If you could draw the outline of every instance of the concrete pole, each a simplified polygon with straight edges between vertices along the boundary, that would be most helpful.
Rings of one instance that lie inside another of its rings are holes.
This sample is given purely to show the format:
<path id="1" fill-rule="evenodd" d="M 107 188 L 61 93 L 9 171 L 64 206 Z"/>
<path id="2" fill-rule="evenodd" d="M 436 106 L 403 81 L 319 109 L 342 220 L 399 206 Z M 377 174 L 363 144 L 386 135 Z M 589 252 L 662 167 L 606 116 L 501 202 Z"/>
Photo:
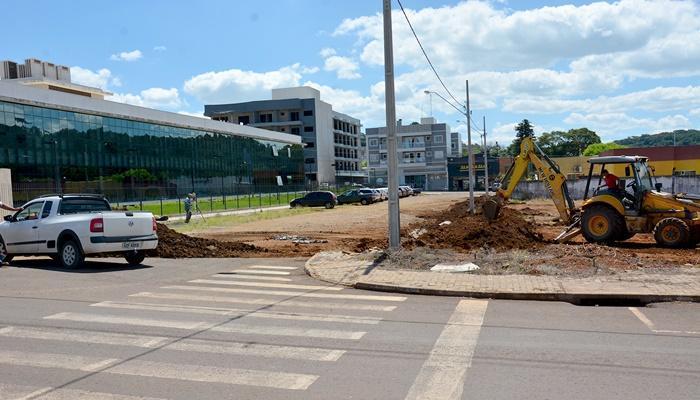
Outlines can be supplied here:
<path id="1" fill-rule="evenodd" d="M 471 134 L 471 114 L 469 96 L 469 84 L 467 79 L 466 82 L 466 112 L 467 116 L 468 136 L 468 150 L 469 164 L 468 168 L 469 172 L 469 209 L 472 214 L 475 214 L 474 192 L 475 179 L 474 172 L 474 156 L 472 147 Z"/>
<path id="2" fill-rule="evenodd" d="M 384 44 L 385 78 L 385 96 L 387 140 L 388 178 L 389 203 L 388 207 L 389 227 L 389 248 L 395 250 L 400 249 L 400 218 L 398 189 L 398 170 L 397 153 L 396 132 L 397 126 L 395 104 L 394 72 L 393 61 L 393 51 L 391 10 L 391 0 L 383 0 Z"/>
<path id="3" fill-rule="evenodd" d="M 485 190 L 487 195 L 489 195 L 489 186 L 488 163 L 488 156 L 487 143 L 486 134 L 487 136 L 485 121 L 485 116 L 483 116 L 483 135 L 484 141 L 483 139 L 484 152 L 485 174 Z"/>

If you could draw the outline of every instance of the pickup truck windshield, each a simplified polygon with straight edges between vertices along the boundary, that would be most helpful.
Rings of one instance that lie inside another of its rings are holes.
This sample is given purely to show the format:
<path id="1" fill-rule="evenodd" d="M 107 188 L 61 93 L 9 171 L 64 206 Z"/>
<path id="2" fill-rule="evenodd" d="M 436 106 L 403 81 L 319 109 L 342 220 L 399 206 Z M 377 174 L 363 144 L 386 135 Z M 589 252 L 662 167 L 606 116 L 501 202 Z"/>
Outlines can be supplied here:
<path id="1" fill-rule="evenodd" d="M 61 202 L 59 210 L 60 215 L 61 214 L 94 213 L 95 212 L 106 212 L 111 211 L 109 204 L 104 200 L 96 198 L 64 198 Z"/>

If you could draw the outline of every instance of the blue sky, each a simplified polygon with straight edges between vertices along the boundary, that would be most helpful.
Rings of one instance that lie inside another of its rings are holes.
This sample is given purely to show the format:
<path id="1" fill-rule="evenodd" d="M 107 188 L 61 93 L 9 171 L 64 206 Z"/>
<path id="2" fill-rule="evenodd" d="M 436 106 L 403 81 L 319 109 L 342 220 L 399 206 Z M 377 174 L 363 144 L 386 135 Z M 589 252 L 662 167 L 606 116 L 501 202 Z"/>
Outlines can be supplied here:
<path id="1" fill-rule="evenodd" d="M 112 100 L 177 112 L 201 114 L 204 104 L 269 98 L 270 88 L 305 84 L 317 87 L 336 110 L 361 118 L 365 127 L 384 125 L 381 0 L 180 1 L 71 1 L 69 7 L 57 7 L 55 2 L 36 0 L 29 20 L 25 4 L 15 2 L 3 4 L 3 14 L 17 17 L 5 19 L 4 32 L 15 32 L 0 48 L 0 59 L 20 60 L 35 57 L 71 66 L 74 81 L 101 87 L 114 93 Z M 485 114 L 491 138 L 507 145 L 513 135 L 513 125 L 526 117 L 535 123 L 538 132 L 586 126 L 598 132 L 606 140 L 681 128 L 700 127 L 700 6 L 697 1 L 627 0 L 613 2 L 515 1 L 448 1 L 402 0 L 425 48 L 454 96 L 463 102 L 465 78 L 470 80 L 473 116 L 479 123 Z M 422 91 L 435 90 L 448 97 L 428 67 L 402 15 L 397 11 L 393 15 L 398 118 L 411 122 L 429 114 L 429 98 Z M 463 133 L 467 130 L 459 115 L 434 95 L 432 115 Z"/>

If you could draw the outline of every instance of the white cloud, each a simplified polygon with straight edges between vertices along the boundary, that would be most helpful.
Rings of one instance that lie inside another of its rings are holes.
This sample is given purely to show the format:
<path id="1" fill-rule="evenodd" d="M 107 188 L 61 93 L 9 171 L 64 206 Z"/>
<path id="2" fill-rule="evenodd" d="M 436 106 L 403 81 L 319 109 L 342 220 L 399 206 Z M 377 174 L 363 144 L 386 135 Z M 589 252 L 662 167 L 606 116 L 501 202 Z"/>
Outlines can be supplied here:
<path id="1" fill-rule="evenodd" d="M 174 109 L 182 107 L 185 103 L 179 96 L 179 91 L 175 88 L 166 89 L 164 88 L 150 88 L 142 91 L 137 95 L 129 93 L 116 93 L 107 99 L 107 100 L 129 104 L 144 107 L 162 109 Z"/>
<path id="2" fill-rule="evenodd" d="M 319 53 L 322 58 L 327 58 L 329 57 L 337 54 L 336 50 L 332 48 L 323 48 Z"/>
<path id="3" fill-rule="evenodd" d="M 695 108 L 697 109 L 690 110 L 689 113 L 692 116 L 700 116 L 700 108 Z"/>
<path id="4" fill-rule="evenodd" d="M 116 54 L 112 54 L 110 57 L 111 60 L 116 61 L 122 61 L 131 62 L 136 61 L 142 58 L 144 56 L 140 50 L 134 50 L 127 52 L 121 52 Z"/>
<path id="5" fill-rule="evenodd" d="M 623 0 L 613 3 L 598 2 L 580 6 L 567 5 L 512 12 L 495 8 L 493 4 L 483 1 L 462 2 L 457 5 L 406 11 L 433 61 L 444 74 L 473 71 L 542 68 L 588 56 L 635 51 L 648 52 L 647 44 L 670 42 L 665 45 L 668 66 L 675 60 L 686 56 L 672 53 L 675 48 L 668 37 L 677 37 L 682 44 L 684 35 L 697 32 L 700 25 L 700 9 L 694 1 L 670 1 Z M 362 45 L 361 58 L 364 63 L 383 65 L 382 15 L 375 15 L 343 20 L 333 35 L 355 35 Z M 400 10 L 393 13 L 394 53 L 396 63 L 422 68 L 425 62 Z"/>
<path id="6" fill-rule="evenodd" d="M 276 88 L 298 86 L 306 69 L 297 63 L 292 65 L 283 67 L 277 70 L 264 72 L 246 71 L 235 69 L 213 72 L 208 72 L 194 76 L 184 83 L 184 91 L 205 103 L 225 103 L 258 100 L 269 98 L 271 89 Z"/>
<path id="7" fill-rule="evenodd" d="M 647 90 L 634 92 L 616 96 L 600 96 L 596 98 L 580 99 L 566 99 L 542 97 L 529 97 L 508 99 L 504 99 L 504 110 L 513 112 L 528 113 L 551 113 L 574 112 L 596 113 L 627 112 L 634 110 L 658 112 L 685 110 L 691 107 L 700 107 L 700 86 L 687 86 L 683 87 L 659 87 Z"/>
<path id="8" fill-rule="evenodd" d="M 82 85 L 100 88 L 100 89 L 107 90 L 109 86 L 121 87 L 121 81 L 116 77 L 112 73 L 109 69 L 103 68 L 94 73 L 94 71 L 77 66 L 73 66 L 71 69 L 71 78 L 72 82 Z"/>
<path id="9" fill-rule="evenodd" d="M 335 71 L 338 78 L 341 79 L 357 79 L 361 78 L 361 74 L 358 72 L 359 68 L 359 64 L 350 58 L 341 56 L 331 56 L 325 59 L 324 68 L 327 71 Z"/>
<path id="10" fill-rule="evenodd" d="M 159 45 L 154 47 L 153 50 L 158 52 L 162 52 L 167 50 L 167 47 L 165 46 Z"/>
<path id="11" fill-rule="evenodd" d="M 618 139 L 623 137 L 631 132 L 637 132 L 642 131 L 646 133 L 655 133 L 690 128 L 692 125 L 686 116 L 678 114 L 665 116 L 658 119 L 648 118 L 638 118 L 622 113 L 583 114 L 577 113 L 573 113 L 563 120 L 565 123 L 578 126 L 585 126 L 595 131 L 606 140 Z"/>

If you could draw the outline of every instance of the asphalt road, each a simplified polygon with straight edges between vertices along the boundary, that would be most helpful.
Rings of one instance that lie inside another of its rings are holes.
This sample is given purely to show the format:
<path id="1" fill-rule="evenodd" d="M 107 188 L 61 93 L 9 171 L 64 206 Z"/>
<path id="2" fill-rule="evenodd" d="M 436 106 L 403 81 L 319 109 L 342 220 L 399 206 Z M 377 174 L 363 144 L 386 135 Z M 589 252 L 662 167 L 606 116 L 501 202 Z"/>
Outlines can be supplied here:
<path id="1" fill-rule="evenodd" d="M 61 271 L 48 260 L 35 259 L 0 268 L 0 399 L 336 399 L 700 399 L 700 304 L 664 304 L 651 307 L 581 307 L 563 303 L 479 300 L 443 297 L 409 296 L 361 291 L 330 286 L 303 275 L 303 260 L 279 259 L 208 260 L 147 260 L 148 267 L 129 269 L 120 260 L 92 262 L 84 271 Z"/>

